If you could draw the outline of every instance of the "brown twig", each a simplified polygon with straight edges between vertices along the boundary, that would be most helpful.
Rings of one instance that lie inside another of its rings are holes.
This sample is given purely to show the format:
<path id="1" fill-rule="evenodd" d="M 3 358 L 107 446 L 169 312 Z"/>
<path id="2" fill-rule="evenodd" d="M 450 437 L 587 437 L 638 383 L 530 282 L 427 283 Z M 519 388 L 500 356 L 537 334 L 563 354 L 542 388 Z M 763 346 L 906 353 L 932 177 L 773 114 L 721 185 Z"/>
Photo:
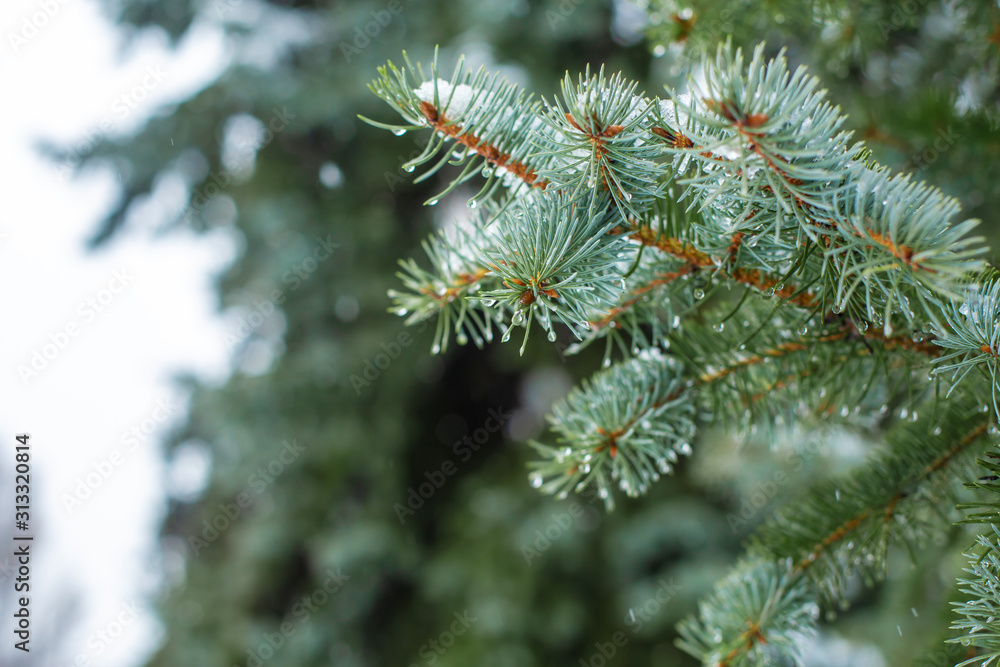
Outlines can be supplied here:
<path id="1" fill-rule="evenodd" d="M 439 114 L 438 110 L 430 103 L 423 101 L 420 105 L 421 111 L 433 129 L 452 138 L 457 142 L 474 151 L 496 166 L 504 168 L 518 177 L 531 186 L 544 190 L 550 182 L 539 178 L 538 174 L 524 163 L 516 160 L 511 160 L 511 155 L 500 151 L 500 149 L 469 132 L 463 132 L 461 127 Z"/>

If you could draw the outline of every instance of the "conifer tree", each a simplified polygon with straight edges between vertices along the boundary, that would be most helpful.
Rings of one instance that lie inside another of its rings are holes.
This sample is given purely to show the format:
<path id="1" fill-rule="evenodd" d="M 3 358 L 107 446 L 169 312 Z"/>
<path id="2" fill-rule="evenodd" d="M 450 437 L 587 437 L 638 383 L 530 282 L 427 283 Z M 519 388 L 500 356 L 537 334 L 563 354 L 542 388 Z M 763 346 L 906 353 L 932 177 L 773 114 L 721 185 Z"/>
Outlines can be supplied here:
<path id="1" fill-rule="evenodd" d="M 698 446 L 699 430 L 720 424 L 736 433 L 766 435 L 782 424 L 795 424 L 804 437 L 819 437 L 844 424 L 875 432 L 882 444 L 864 465 L 817 485 L 759 526 L 731 573 L 679 627 L 679 646 L 707 666 L 801 664 L 801 647 L 823 618 L 850 604 L 856 580 L 873 587 L 886 576 L 891 552 L 906 549 L 919 561 L 921 546 L 951 530 L 963 481 L 984 493 L 996 492 L 1000 466 L 989 456 L 980 461 L 990 473 L 978 480 L 974 461 L 994 440 L 1000 411 L 1000 277 L 983 259 L 986 248 L 956 200 L 920 180 L 882 166 L 844 128 L 845 116 L 805 68 L 790 69 L 783 54 L 768 60 L 761 44 L 750 55 L 728 42 L 702 63 L 701 77 L 688 80 L 688 92 L 649 96 L 622 76 L 587 70 L 575 80 L 567 74 L 557 98 L 536 98 L 495 74 L 458 65 L 450 73 L 409 61 L 383 66 L 370 88 L 402 117 L 403 123 L 364 119 L 396 134 L 431 133 L 425 151 L 402 167 L 428 177 L 449 166 L 455 175 L 429 206 L 471 181 L 480 188 L 467 202 L 471 215 L 425 240 L 426 259 L 401 261 L 401 289 L 391 292 L 393 310 L 411 324 L 435 321 L 434 349 L 512 340 L 523 349 L 530 335 L 573 337 L 571 352 L 602 344 L 605 366 L 553 407 L 548 441 L 530 443 L 538 455 L 527 480 L 540 491 L 563 498 L 592 488 L 611 510 L 618 495 L 640 496 Z M 993 665 L 1000 657 L 998 503 L 958 506 L 977 510 L 966 521 L 991 524 L 976 544 L 955 623 L 955 640 L 969 647 L 960 664 Z"/>

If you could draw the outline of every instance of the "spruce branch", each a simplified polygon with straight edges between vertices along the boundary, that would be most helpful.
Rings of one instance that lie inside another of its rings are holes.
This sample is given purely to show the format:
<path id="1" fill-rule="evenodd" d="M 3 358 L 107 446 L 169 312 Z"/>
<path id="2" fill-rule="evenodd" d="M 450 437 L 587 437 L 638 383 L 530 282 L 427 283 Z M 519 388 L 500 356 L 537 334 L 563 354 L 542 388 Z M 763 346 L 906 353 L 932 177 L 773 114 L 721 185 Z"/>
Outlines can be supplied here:
<path id="1" fill-rule="evenodd" d="M 564 496 L 571 491 L 582 492 L 593 481 L 610 507 L 612 483 L 621 477 L 614 470 L 608 478 L 597 472 L 588 478 L 593 457 L 607 450 L 612 462 L 619 452 L 631 453 L 627 436 L 637 419 L 626 409 L 653 397 L 657 410 L 669 403 L 684 419 L 684 431 L 661 436 L 664 448 L 639 480 L 618 482 L 629 496 L 644 492 L 650 482 L 671 471 L 678 452 L 689 453 L 696 426 L 708 423 L 727 423 L 747 429 L 807 417 L 811 411 L 820 418 L 829 419 L 839 407 L 841 419 L 855 414 L 862 404 L 871 412 L 893 393 L 894 385 L 905 381 L 925 358 L 912 349 L 903 357 L 890 339 L 879 350 L 838 322 L 828 323 L 813 334 L 804 328 L 796 334 L 785 328 L 766 329 L 748 344 L 738 345 L 744 331 L 756 328 L 764 321 L 774 322 L 770 308 L 746 306 L 743 315 L 754 319 L 721 335 L 705 326 L 687 324 L 684 337 L 675 337 L 670 349 L 672 357 L 685 363 L 665 365 L 674 381 L 682 383 L 669 390 L 651 388 L 642 366 L 663 364 L 666 358 L 657 346 L 640 351 L 635 357 L 595 376 L 592 385 L 586 385 L 555 407 L 549 420 L 558 439 L 556 447 L 532 443 L 546 461 L 538 465 L 542 474 L 532 474 L 532 483 L 547 492 Z M 610 420 L 608 414 L 620 416 L 624 421 Z M 867 382 L 859 388 L 859 377 Z"/>
<path id="2" fill-rule="evenodd" d="M 950 394 L 968 374 L 974 370 L 980 371 L 981 376 L 989 381 L 991 398 L 995 414 L 1000 420 L 1000 378 L 997 371 L 1000 366 L 1000 275 L 994 273 L 981 283 L 974 282 L 969 284 L 960 302 L 952 302 L 944 314 L 944 324 L 937 329 L 934 343 L 949 351 L 938 359 L 936 373 L 952 373 Z"/>
<path id="3" fill-rule="evenodd" d="M 700 606 L 700 618 L 682 624 L 683 646 L 708 664 L 724 666 L 797 658 L 802 632 L 811 631 L 815 601 L 846 603 L 845 583 L 856 574 L 872 585 L 882 578 L 890 546 L 914 548 L 943 525 L 942 501 L 951 506 L 954 481 L 988 429 L 987 392 L 998 418 L 1000 280 L 982 273 L 980 239 L 970 236 L 976 220 L 956 221 L 959 205 L 936 188 L 881 168 L 843 129 L 845 118 L 805 69 L 790 70 L 783 56 L 767 61 L 760 46 L 749 59 L 726 43 L 706 65 L 702 82 L 689 81 L 690 93 L 648 98 L 620 75 L 584 74 L 575 84 L 567 75 L 560 99 L 542 103 L 481 70 L 472 76 L 460 63 L 449 82 L 414 68 L 385 67 L 371 87 L 411 124 L 388 127 L 396 132 L 430 130 L 428 148 L 409 167 L 437 160 L 422 177 L 437 173 L 449 162 L 460 169 L 442 195 L 482 173 L 488 180 L 469 205 L 476 210 L 462 231 L 428 241 L 429 270 L 404 262 L 406 292 L 393 295 L 409 322 L 438 317 L 435 351 L 446 348 L 448 336 L 488 343 L 495 323 L 509 340 L 516 325 L 525 327 L 522 352 L 535 319 L 554 341 L 558 322 L 580 341 L 572 351 L 605 339 L 605 367 L 555 406 L 549 420 L 557 444 L 531 443 L 541 459 L 532 464 L 531 485 L 561 497 L 593 486 L 611 509 L 614 485 L 637 496 L 688 452 L 699 426 L 716 422 L 751 435 L 793 420 L 874 426 L 890 423 L 881 452 L 851 474 L 826 481 L 761 526 L 739 571 Z M 902 405 L 899 422 L 885 416 L 890 407 Z M 613 349 L 624 358 L 611 367 Z"/>
<path id="4" fill-rule="evenodd" d="M 609 215 L 605 199 L 596 195 L 588 201 L 564 206 L 559 198 L 548 195 L 522 198 L 504 213 L 491 229 L 496 243 L 483 251 L 480 261 L 500 277 L 501 283 L 496 289 L 483 292 L 482 297 L 503 303 L 513 311 L 512 325 L 524 325 L 525 331 L 522 353 L 532 320 L 536 313 L 551 342 L 555 340 L 554 320 L 558 319 L 579 336 L 579 331 L 588 327 L 589 312 L 608 307 L 617 300 L 621 290 L 621 275 L 618 269 L 625 240 L 621 235 L 609 234 L 617 222 Z M 512 330 L 512 326 L 503 337 L 506 342 Z"/>
<path id="5" fill-rule="evenodd" d="M 983 492 L 985 496 L 994 500 L 959 504 L 958 510 L 973 510 L 959 523 L 970 524 L 985 524 L 989 528 L 977 536 L 975 544 L 967 550 L 965 555 L 969 558 L 969 566 L 964 570 L 970 577 L 957 579 L 961 592 L 971 598 L 964 602 L 953 603 L 956 612 L 961 618 L 955 620 L 950 627 L 961 635 L 948 641 L 980 649 L 978 656 L 960 663 L 958 667 L 975 664 L 985 667 L 997 664 L 1000 659 L 1000 573 L 1000 502 L 996 502 L 1000 487 L 996 482 L 1000 473 L 1000 453 L 994 449 L 986 453 L 986 457 L 976 460 L 984 473 L 977 481 L 967 484 L 968 488 Z"/>
<path id="6" fill-rule="evenodd" d="M 391 311 L 398 315 L 407 316 L 406 325 L 412 325 L 433 317 L 437 317 L 437 328 L 432 349 L 435 353 L 446 350 L 453 331 L 459 344 L 465 344 L 470 337 L 479 348 L 493 339 L 493 328 L 504 322 L 506 313 L 503 306 L 498 307 L 473 297 L 483 289 L 499 282 L 477 257 L 493 242 L 479 229 L 472 226 L 455 228 L 450 236 L 443 232 L 434 235 L 423 242 L 424 251 L 431 260 L 432 270 L 423 269 L 412 259 L 399 262 L 403 270 L 398 274 L 408 291 L 390 290 L 389 296 L 395 301 Z"/>
<path id="7" fill-rule="evenodd" d="M 856 572 L 871 586 L 883 577 L 888 547 L 895 542 L 911 547 L 919 544 L 934 528 L 936 514 L 927 511 L 940 507 L 942 499 L 950 499 L 957 479 L 967 471 L 970 452 L 986 433 L 989 421 L 975 401 L 959 401 L 944 407 L 939 415 L 927 414 L 920 419 L 898 423 L 886 436 L 886 451 L 876 456 L 860 470 L 843 478 L 820 485 L 800 501 L 777 513 L 757 530 L 750 547 L 750 551 L 776 559 L 793 559 L 796 571 L 807 571 L 828 600 L 843 600 L 846 580 Z"/>
<path id="8" fill-rule="evenodd" d="M 815 307 L 817 303 L 815 295 L 801 291 L 790 285 L 785 285 L 780 278 L 770 275 L 759 269 L 737 268 L 730 273 L 733 280 L 751 287 L 768 296 L 775 295 L 803 308 L 810 309 Z M 709 268 L 713 270 L 721 264 L 710 255 L 697 249 L 693 245 L 676 238 L 665 237 L 657 234 L 650 228 L 644 227 L 632 232 L 632 237 L 644 245 L 650 246 L 699 268 Z M 735 245 L 740 241 L 732 240 L 729 247 Z M 742 236 L 736 238 L 742 240 Z"/>
<path id="9" fill-rule="evenodd" d="M 481 172 L 488 177 L 484 186 L 469 202 L 471 208 L 489 199 L 503 182 L 517 190 L 524 185 L 543 190 L 548 185 L 524 159 L 532 150 L 536 136 L 545 131 L 546 126 L 540 117 L 542 104 L 496 74 L 490 75 L 482 67 L 474 74 L 464 67 L 464 57 L 460 60 L 450 81 L 438 78 L 437 52 L 428 76 L 420 62 L 414 65 L 404 51 L 405 68 L 399 69 L 391 61 L 379 69 L 380 77 L 369 85 L 370 89 L 389 104 L 407 121 L 409 125 L 390 125 L 362 117 L 364 121 L 375 126 L 390 129 L 397 135 L 427 127 L 434 131 L 434 138 L 420 155 L 402 166 L 407 172 L 428 163 L 443 151 L 445 155 L 416 180 L 425 180 L 448 163 L 463 167 L 461 174 L 451 182 L 444 191 L 427 202 L 434 205 L 442 196 Z M 448 144 L 458 144 L 462 150 L 453 152 Z"/>
<path id="10" fill-rule="evenodd" d="M 531 443 L 543 460 L 533 464 L 534 471 L 530 476 L 532 486 L 564 498 L 572 491 L 581 492 L 593 485 L 610 510 L 615 505 L 611 489 L 616 484 L 630 496 L 640 495 L 662 474 L 670 473 L 679 455 L 691 454 L 690 440 L 694 434 L 694 409 L 689 388 L 680 378 L 680 366 L 654 349 L 636 358 L 601 372 L 572 392 L 553 408 L 550 421 L 557 436 L 557 446 L 551 446 L 535 442 Z"/>
<path id="11" fill-rule="evenodd" d="M 981 653 L 959 663 L 955 667 L 978 665 L 982 667 L 995 666 L 1000 660 L 1000 576 L 1000 528 L 994 523 L 986 534 L 977 536 L 975 548 L 965 552 L 971 561 L 965 571 L 970 577 L 958 579 L 962 593 L 971 597 L 966 603 L 954 603 L 956 613 L 963 617 L 952 622 L 952 629 L 961 633 L 959 637 L 947 641 L 979 648 Z"/>
<path id="12" fill-rule="evenodd" d="M 780 579 L 772 573 L 768 590 L 797 590 L 795 601 L 783 607 L 780 618 L 816 619 L 819 601 L 847 606 L 846 584 L 851 574 L 859 574 L 871 586 L 884 575 L 889 546 L 901 545 L 913 551 L 933 530 L 948 526 L 948 520 L 940 514 L 941 501 L 952 498 L 957 482 L 968 473 L 971 456 L 987 433 L 990 420 L 972 400 L 960 405 L 948 405 L 940 416 L 926 416 L 914 422 L 900 422 L 890 431 L 886 450 L 859 469 L 816 488 L 766 521 L 751 539 L 746 557 L 699 607 L 699 618 L 691 617 L 679 624 L 678 646 L 712 667 L 770 663 L 759 652 L 765 644 L 783 646 L 782 657 L 798 665 L 799 627 L 788 623 L 759 636 L 748 631 L 762 628 L 770 620 L 769 613 L 783 597 L 774 593 L 762 598 L 760 578 L 746 575 L 747 563 L 764 564 L 780 573 Z M 743 599 L 768 600 L 771 605 L 759 604 L 747 608 Z"/>
<path id="13" fill-rule="evenodd" d="M 685 193 L 701 214 L 681 237 L 665 236 L 648 226 L 632 226 L 632 238 L 702 268 L 726 269 L 727 277 L 806 307 L 848 311 L 863 332 L 875 321 L 890 336 L 897 314 L 909 323 L 905 334 L 917 329 L 915 307 L 923 306 L 935 323 L 942 296 L 951 296 L 953 282 L 978 266 L 973 240 L 962 237 L 975 222 L 941 226 L 937 222 L 952 215 L 955 204 L 935 190 L 870 168 L 838 129 L 843 119 L 801 68 L 790 74 L 782 57 L 766 64 L 758 48 L 745 74 L 741 52 L 721 48 L 706 80 L 706 92 L 687 101 L 644 99 L 622 77 L 588 76 L 575 85 L 565 80 L 562 101 L 544 110 L 510 85 L 480 71 L 473 77 L 459 65 L 450 83 L 419 73 L 415 82 L 391 65 L 371 87 L 410 120 L 432 128 L 440 136 L 416 162 L 429 161 L 447 141 L 470 133 L 476 146 L 493 145 L 508 166 L 515 160 L 517 174 L 546 174 L 546 196 L 556 203 L 548 209 L 584 207 L 599 218 L 608 212 L 592 207 L 603 192 L 609 208 L 625 215 L 625 229 L 669 195 L 666 188 L 674 171 L 684 175 Z M 606 325 L 630 303 L 611 306 L 601 315 L 582 318 L 586 302 L 566 303 L 577 336 L 586 324 Z M 467 166 L 449 189 L 473 175 Z M 789 287 L 784 281 L 794 273 L 802 287 Z M 493 208 L 495 215 L 520 196 L 516 189 L 506 205 Z M 726 247 L 720 262 L 707 251 Z M 533 229 L 517 232 L 523 240 Z M 486 160 L 498 158 L 491 149 Z"/>
<path id="14" fill-rule="evenodd" d="M 891 333 L 899 316 L 907 326 L 914 323 L 918 306 L 933 322 L 938 319 L 942 300 L 955 298 L 961 283 L 981 268 L 979 239 L 967 236 L 977 220 L 941 226 L 959 211 L 958 203 L 933 187 L 913 182 L 908 175 L 893 176 L 864 162 L 862 148 L 847 146 L 848 135 L 838 130 L 844 119 L 802 67 L 791 74 L 782 55 L 765 65 L 761 45 L 745 68 L 741 51 L 721 46 L 713 66 L 708 68 L 704 85 L 684 104 L 678 97 L 676 127 L 663 128 L 666 150 L 675 155 L 675 169 L 684 173 L 685 197 L 690 197 L 708 222 L 704 231 L 729 239 L 734 232 L 769 238 L 772 256 L 801 257 L 804 245 L 811 242 L 821 250 L 822 262 L 807 272 L 822 279 L 823 300 L 837 310 L 849 310 L 853 318 L 875 323 Z"/>
<path id="15" fill-rule="evenodd" d="M 620 73 L 606 78 L 603 68 L 592 78 L 588 69 L 575 85 L 567 74 L 562 84 L 563 100 L 556 98 L 544 118 L 554 140 L 549 146 L 540 145 L 535 155 L 548 158 L 541 169 L 544 176 L 574 194 L 596 190 L 608 192 L 623 216 L 639 214 L 662 196 L 666 183 L 665 172 L 658 163 L 663 151 L 649 141 L 649 109 L 654 102 L 635 94 L 637 84 L 624 80 Z"/>
<path id="16" fill-rule="evenodd" d="M 704 664 L 716 667 L 754 667 L 762 665 L 800 664 L 803 641 L 815 634 L 819 609 L 804 581 L 793 576 L 788 564 L 762 560 L 747 560 L 738 564 L 727 578 L 718 584 L 711 595 L 699 603 L 698 614 L 678 623 L 678 646 Z"/>

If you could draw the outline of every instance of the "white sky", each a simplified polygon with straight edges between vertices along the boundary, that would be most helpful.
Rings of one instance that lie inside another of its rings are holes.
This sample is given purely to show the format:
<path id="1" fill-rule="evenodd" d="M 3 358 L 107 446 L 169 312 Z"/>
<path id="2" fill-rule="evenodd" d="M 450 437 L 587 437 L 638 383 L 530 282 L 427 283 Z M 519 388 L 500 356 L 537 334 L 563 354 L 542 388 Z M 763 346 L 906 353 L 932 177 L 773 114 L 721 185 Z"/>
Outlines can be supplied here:
<path id="1" fill-rule="evenodd" d="M 121 236 L 96 254 L 83 247 L 117 197 L 116 173 L 92 173 L 80 178 L 63 178 L 33 147 L 41 139 L 72 144 L 102 125 L 113 135 L 135 131 L 160 104 L 182 100 L 217 77 L 225 61 L 223 37 L 214 29 L 199 29 L 173 53 L 163 35 L 151 32 L 128 50 L 95 3 L 85 0 L 51 0 L 50 17 L 42 15 L 47 0 L 4 0 L 0 9 L 0 88 L 6 97 L 0 116 L 0 281 L 0 465 L 7 472 L 13 465 L 14 434 L 27 430 L 32 436 L 32 531 L 36 537 L 32 576 L 33 646 L 54 643 L 62 648 L 54 665 L 71 665 L 81 655 L 100 667 L 141 664 L 155 645 L 158 629 L 155 613 L 142 600 L 159 582 L 155 535 L 166 508 L 159 433 L 184 419 L 186 400 L 170 382 L 175 373 L 190 370 L 219 383 L 227 376 L 230 362 L 221 319 L 215 314 L 211 279 L 233 259 L 235 245 L 222 233 L 200 237 L 185 231 L 154 239 L 147 231 Z M 112 473 L 70 514 L 61 500 L 117 449 L 122 453 Z M 155 434 L 130 451 L 122 444 L 122 434 L 152 418 L 161 399 L 179 406 Z M 17 369 L 30 365 L 33 354 L 74 324 L 79 328 L 36 377 L 23 380 Z M 141 611 L 101 655 L 91 638 L 97 631 L 117 631 L 114 620 L 135 601 Z M 47 620 L 65 608 L 74 595 L 79 597 L 71 628 L 55 627 Z M 12 622 L 0 618 L 0 665 L 10 660 Z M 26 21 L 45 24 L 15 50 L 10 34 L 23 35 Z M 132 277 L 120 293 L 103 292 L 121 269 Z M 10 507 L 13 491 L 7 478 L 0 479 L 1 507 Z M 103 312 L 93 314 L 80 304 L 89 298 L 105 298 Z M 167 74 L 158 82 L 146 76 L 150 69 Z M 0 543 L 0 567 L 9 548 Z M 143 100 L 123 105 L 122 95 Z"/>

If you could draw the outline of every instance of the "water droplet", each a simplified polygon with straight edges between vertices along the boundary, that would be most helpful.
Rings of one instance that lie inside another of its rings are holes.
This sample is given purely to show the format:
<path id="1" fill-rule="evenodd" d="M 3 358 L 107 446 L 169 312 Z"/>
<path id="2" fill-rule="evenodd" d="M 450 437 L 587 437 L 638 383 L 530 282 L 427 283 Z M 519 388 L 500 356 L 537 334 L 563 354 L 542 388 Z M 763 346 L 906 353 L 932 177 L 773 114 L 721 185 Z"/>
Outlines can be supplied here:
<path id="1" fill-rule="evenodd" d="M 664 45 L 656 45 L 653 50 L 653 57 L 661 57 L 666 54 L 666 49 Z"/>
<path id="2" fill-rule="evenodd" d="M 394 129 L 393 131 L 392 129 L 392 134 L 396 136 L 401 136 L 405 134 L 407 130 L 401 129 Z"/>
<path id="3" fill-rule="evenodd" d="M 459 332 L 456 336 L 456 341 L 459 345 L 463 345 L 467 344 L 468 340 L 467 335 L 463 332 Z"/>
<path id="4" fill-rule="evenodd" d="M 772 287 L 767 289 L 762 293 L 765 298 L 769 298 L 773 297 L 774 293 L 774 288 Z"/>
<path id="5" fill-rule="evenodd" d="M 533 473 L 530 477 L 530 482 L 532 487 L 538 488 L 542 485 L 543 481 L 541 474 L 537 473 Z"/>
<path id="6" fill-rule="evenodd" d="M 702 299 L 705 297 L 705 293 L 702 289 L 698 288 L 697 288 L 693 291 L 693 295 L 695 299 Z"/>
<path id="7" fill-rule="evenodd" d="M 482 169 L 481 173 L 483 177 L 488 177 L 493 173 L 492 169 L 488 166 L 486 166 Z"/>
<path id="8" fill-rule="evenodd" d="M 467 203 L 467 207 L 470 209 L 476 209 L 478 205 L 478 200 L 473 199 L 469 199 Z"/>
<path id="9" fill-rule="evenodd" d="M 550 330 L 547 337 L 550 342 L 555 342 L 557 337 L 555 332 Z"/>
<path id="10" fill-rule="evenodd" d="M 678 328 L 680 324 L 680 317 L 676 315 L 672 318 L 671 324 L 671 328 Z"/>
<path id="11" fill-rule="evenodd" d="M 933 430 L 933 435 L 938 436 L 940 436 L 942 432 L 942 428 L 939 426 Z"/>
<path id="12" fill-rule="evenodd" d="M 431 354 L 439 354 L 441 350 L 441 346 L 437 343 L 436 343 L 432 346 L 431 350 Z"/>
<path id="13" fill-rule="evenodd" d="M 859 322 L 858 321 L 857 326 L 858 330 L 862 332 L 862 333 L 867 331 L 869 324 L 865 321 L 863 320 Z"/>
<path id="14" fill-rule="evenodd" d="M 676 448 L 679 453 L 686 456 L 690 455 L 692 452 L 692 448 L 690 444 L 686 442 L 681 442 L 677 444 Z"/>
<path id="15" fill-rule="evenodd" d="M 408 173 L 412 173 L 415 169 L 415 165 L 409 164 L 407 164 L 403 166 L 403 170 Z"/>
<path id="16" fill-rule="evenodd" d="M 516 311 L 512 317 L 512 323 L 515 325 L 521 325 L 524 320 L 524 316 L 522 311 Z"/>
<path id="17" fill-rule="evenodd" d="M 803 325 L 797 330 L 800 335 L 804 335 L 808 333 L 808 329 L 807 325 Z"/>
<path id="18" fill-rule="evenodd" d="M 714 331 L 718 332 L 722 332 L 724 329 L 724 323 L 719 323 L 713 326 Z"/>
<path id="19" fill-rule="evenodd" d="M 426 203 L 427 206 L 436 206 L 439 201 L 438 197 L 430 200 L 429 199 Z"/>
<path id="20" fill-rule="evenodd" d="M 602 365 L 605 369 L 611 365 L 611 359 L 606 357 L 603 361 Z"/>

